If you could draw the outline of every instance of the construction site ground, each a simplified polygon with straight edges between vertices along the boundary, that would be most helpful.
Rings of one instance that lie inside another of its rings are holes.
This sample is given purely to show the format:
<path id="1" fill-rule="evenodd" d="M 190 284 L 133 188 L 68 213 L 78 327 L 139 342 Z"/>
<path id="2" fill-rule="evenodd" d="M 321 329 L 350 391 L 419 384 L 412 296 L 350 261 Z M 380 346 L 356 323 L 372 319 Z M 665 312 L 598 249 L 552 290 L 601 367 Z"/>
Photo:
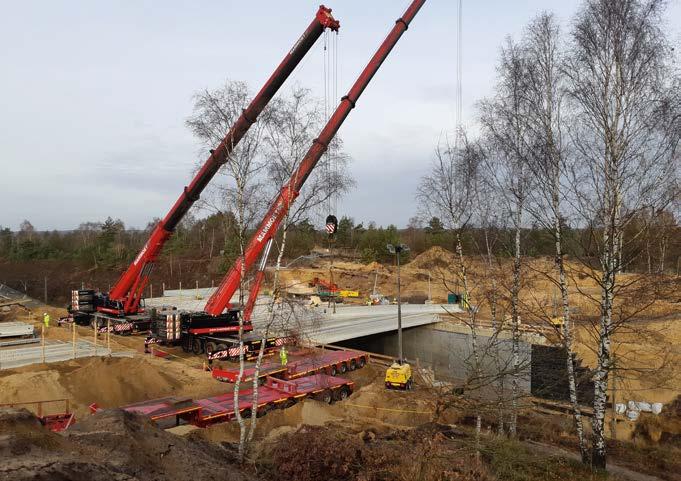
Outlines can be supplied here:
<path id="1" fill-rule="evenodd" d="M 370 366 L 348 374 L 358 388 L 347 401 L 328 406 L 309 399 L 286 410 L 276 410 L 259 419 L 252 459 L 256 462 L 245 467 L 235 465 L 233 443 L 238 440 L 238 427 L 235 422 L 199 429 L 182 426 L 165 433 L 137 417 L 106 410 L 92 417 L 88 406 L 93 403 L 106 409 L 163 396 L 204 397 L 230 390 L 230 385 L 217 382 L 203 368 L 202 359 L 176 348 L 155 347 L 159 355 L 143 354 L 143 336 L 109 336 L 111 350 L 134 352 L 131 358 L 93 357 L 0 371 L 1 403 L 69 399 L 80 427 L 65 435 L 50 434 L 25 414 L 4 410 L 0 419 L 0 479 L 200 479 L 223 472 L 215 479 L 405 479 L 422 475 L 422 479 L 602 479 L 586 473 L 567 456 L 496 438 L 494 416 L 485 417 L 479 457 L 471 433 L 471 404 L 457 401 L 438 418 L 433 415 L 443 394 L 419 387 L 414 392 L 386 391 L 382 381 L 384 366 Z M 641 423 L 631 423 L 636 443 L 611 442 L 617 463 L 637 472 L 645 472 L 659 479 L 680 480 L 681 409 L 667 408 L 680 393 L 678 344 L 681 339 L 677 288 L 670 288 L 668 296 L 640 313 L 633 328 L 617 334 L 618 355 L 625 361 L 649 368 L 622 378 L 620 395 L 665 402 L 666 417 L 643 416 Z M 406 296 L 427 294 L 429 271 L 433 301 L 446 301 L 445 277 L 452 274 L 450 253 L 431 249 L 402 268 Z M 575 451 L 569 416 L 533 412 L 528 408 L 520 424 L 521 438 Z M 378 291 L 391 297 L 395 267 L 334 262 L 335 281 L 342 287 L 371 292 L 375 273 L 379 269 Z M 53 320 L 45 335 L 47 339 L 71 341 L 71 327 L 56 327 L 56 320 L 67 313 L 62 308 L 33 303 L 29 309 L 16 304 L 0 312 L 0 320 L 29 321 L 40 331 L 42 312 L 49 312 Z M 577 350 L 587 364 L 593 364 L 591 304 L 584 299 L 580 315 Z M 284 274 L 287 283 L 304 283 L 329 271 L 327 264 L 287 269 Z M 537 278 L 526 304 L 548 302 L 554 295 L 549 283 Z M 583 292 L 594 292 L 594 281 L 573 274 Z M 93 329 L 77 327 L 78 339 L 93 341 Z M 489 322 L 489 308 L 481 305 L 480 322 Z M 619 473 L 609 479 L 637 479 Z M 107 344 L 107 336 L 101 333 L 96 342 Z M 292 463 L 298 455 L 306 463 Z M 541 321 L 523 320 L 526 325 Z M 442 465 L 443 457 L 451 461 Z M 481 285 L 485 278 L 478 274 Z"/>

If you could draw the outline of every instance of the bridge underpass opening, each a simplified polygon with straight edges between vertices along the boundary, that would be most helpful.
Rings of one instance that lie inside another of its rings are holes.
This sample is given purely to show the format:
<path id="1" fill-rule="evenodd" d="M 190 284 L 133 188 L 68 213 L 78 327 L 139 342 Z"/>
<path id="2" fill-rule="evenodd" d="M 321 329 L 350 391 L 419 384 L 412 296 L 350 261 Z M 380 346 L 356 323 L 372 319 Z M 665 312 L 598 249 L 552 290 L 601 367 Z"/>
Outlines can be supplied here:
<path id="1" fill-rule="evenodd" d="M 455 327 L 450 325 L 436 324 L 403 329 L 403 346 L 405 358 L 413 365 L 431 370 L 435 380 L 461 385 L 469 378 L 474 367 L 471 335 L 468 326 Z M 520 353 L 519 388 L 523 396 L 529 395 L 559 401 L 569 401 L 565 350 L 558 347 L 539 344 L 539 339 L 520 340 L 519 349 Z M 507 389 L 510 385 L 512 367 L 512 344 L 510 338 L 500 338 L 482 330 L 477 335 L 480 357 L 480 368 L 489 385 L 484 390 L 488 396 L 496 389 Z M 396 330 L 350 339 L 336 343 L 341 346 L 390 356 L 397 360 L 398 350 L 398 335 Z M 593 387 L 587 372 L 576 358 L 575 367 L 580 376 L 578 388 L 582 402 L 588 404 L 593 395 Z"/>

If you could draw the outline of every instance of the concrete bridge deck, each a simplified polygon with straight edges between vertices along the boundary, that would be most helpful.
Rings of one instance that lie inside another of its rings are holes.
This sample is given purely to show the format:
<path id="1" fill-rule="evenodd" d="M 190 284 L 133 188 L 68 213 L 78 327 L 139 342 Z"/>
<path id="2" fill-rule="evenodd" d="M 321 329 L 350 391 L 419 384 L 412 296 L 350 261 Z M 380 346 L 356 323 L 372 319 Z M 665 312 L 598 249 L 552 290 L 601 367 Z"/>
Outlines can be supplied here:
<path id="1" fill-rule="evenodd" d="M 371 306 L 336 304 L 336 312 L 325 303 L 315 308 L 300 304 L 284 303 L 274 305 L 275 315 L 268 311 L 270 297 L 259 297 L 253 316 L 253 323 L 256 329 L 264 330 L 271 321 L 270 330 L 276 333 L 295 331 L 308 340 L 319 343 L 333 343 L 370 335 L 397 330 L 397 305 L 383 305 Z M 402 304 L 402 323 L 405 328 L 437 323 L 440 319 L 439 315 L 460 311 L 457 305 L 423 304 Z M 147 306 L 173 305 L 182 310 L 202 311 L 210 293 L 210 289 L 167 291 L 165 296 L 145 300 Z"/>

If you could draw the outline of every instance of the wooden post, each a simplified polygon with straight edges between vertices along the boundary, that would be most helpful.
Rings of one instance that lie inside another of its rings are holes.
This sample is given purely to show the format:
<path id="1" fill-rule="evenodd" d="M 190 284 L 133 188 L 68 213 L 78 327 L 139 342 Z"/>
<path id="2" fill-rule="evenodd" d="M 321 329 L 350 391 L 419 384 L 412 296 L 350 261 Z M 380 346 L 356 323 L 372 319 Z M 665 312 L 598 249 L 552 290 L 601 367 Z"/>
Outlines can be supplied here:
<path id="1" fill-rule="evenodd" d="M 109 355 L 111 355 L 110 340 L 110 321 L 111 320 L 107 319 L 107 335 L 106 333 L 107 348 L 109 351 Z"/>
<path id="2" fill-rule="evenodd" d="M 41 343 L 42 359 L 42 363 L 46 363 L 45 354 L 45 328 L 44 323 L 41 327 Z"/>
<path id="3" fill-rule="evenodd" d="M 182 284 L 180 280 L 179 282 L 179 286 L 180 296 L 182 295 Z"/>
<path id="4" fill-rule="evenodd" d="M 153 284 L 150 284 L 150 296 L 148 297 L 153 298 Z"/>
<path id="5" fill-rule="evenodd" d="M 196 288 L 195 298 L 198 299 L 199 299 L 199 295 L 198 291 L 199 287 L 199 283 L 197 279 L 195 282 Z"/>
<path id="6" fill-rule="evenodd" d="M 162 289 L 161 296 L 163 297 L 165 294 L 165 282 L 163 282 L 162 285 Z"/>
<path id="7" fill-rule="evenodd" d="M 74 321 L 72 324 L 72 345 L 73 359 L 76 359 L 76 324 Z"/>

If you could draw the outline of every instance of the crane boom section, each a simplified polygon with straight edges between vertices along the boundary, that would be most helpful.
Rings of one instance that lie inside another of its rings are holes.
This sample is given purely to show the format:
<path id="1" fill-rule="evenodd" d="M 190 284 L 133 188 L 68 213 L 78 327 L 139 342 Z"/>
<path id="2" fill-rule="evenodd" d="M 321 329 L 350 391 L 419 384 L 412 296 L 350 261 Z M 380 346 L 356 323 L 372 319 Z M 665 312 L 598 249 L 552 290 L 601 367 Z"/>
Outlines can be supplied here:
<path id="1" fill-rule="evenodd" d="M 110 301 L 117 303 L 125 315 L 137 312 L 142 293 L 148 281 L 151 269 L 165 243 L 181 220 L 223 164 L 227 162 L 232 151 L 285 81 L 318 39 L 326 28 L 337 31 L 340 25 L 331 14 L 331 10 L 321 5 L 315 18 L 285 57 L 224 138 L 211 152 L 208 158 L 189 184 L 184 190 L 164 219 L 157 224 L 145 245 L 111 290 L 109 296 Z"/>
<path id="2" fill-rule="evenodd" d="M 347 95 L 343 97 L 337 108 L 302 160 L 299 166 L 273 203 L 250 241 L 243 255 L 238 258 L 217 289 L 207 302 L 205 310 L 209 315 L 219 315 L 228 307 L 232 297 L 239 287 L 242 273 L 247 271 L 254 263 L 268 241 L 273 237 L 295 198 L 299 195 L 300 190 L 351 110 L 355 107 L 357 101 L 390 52 L 425 2 L 425 0 L 414 0 L 402 16 L 396 21 L 395 25 L 359 76 Z"/>

